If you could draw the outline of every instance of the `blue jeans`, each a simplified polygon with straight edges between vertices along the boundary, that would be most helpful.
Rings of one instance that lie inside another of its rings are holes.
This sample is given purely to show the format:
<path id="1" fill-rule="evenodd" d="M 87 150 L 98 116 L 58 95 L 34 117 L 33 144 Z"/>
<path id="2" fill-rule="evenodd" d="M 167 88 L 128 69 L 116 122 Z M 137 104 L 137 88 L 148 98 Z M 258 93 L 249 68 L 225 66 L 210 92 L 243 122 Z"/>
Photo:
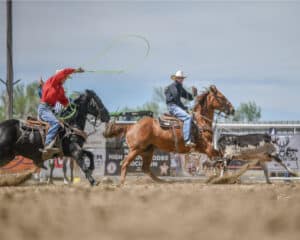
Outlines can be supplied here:
<path id="1" fill-rule="evenodd" d="M 188 113 L 178 106 L 174 104 L 171 104 L 167 106 L 170 113 L 170 114 L 183 121 L 184 121 L 183 125 L 183 129 L 184 141 L 186 142 L 190 140 L 191 135 L 190 130 L 191 132 L 191 124 L 192 118 Z"/>
<path id="2" fill-rule="evenodd" d="M 47 145 L 54 139 L 57 134 L 60 127 L 60 124 L 58 120 L 55 116 L 52 110 L 51 106 L 47 105 L 43 103 L 40 103 L 38 107 L 38 115 L 41 120 L 46 122 L 49 123 L 50 127 L 47 134 L 45 142 L 45 145 Z"/>

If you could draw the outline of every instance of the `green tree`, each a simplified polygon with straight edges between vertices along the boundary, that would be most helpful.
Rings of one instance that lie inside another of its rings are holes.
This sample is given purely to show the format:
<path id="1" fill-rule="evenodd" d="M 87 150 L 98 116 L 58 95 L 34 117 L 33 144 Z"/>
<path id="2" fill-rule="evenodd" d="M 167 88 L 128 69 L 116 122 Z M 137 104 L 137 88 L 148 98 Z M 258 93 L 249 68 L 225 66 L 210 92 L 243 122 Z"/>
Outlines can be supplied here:
<path id="1" fill-rule="evenodd" d="M 232 121 L 247 122 L 254 122 L 258 121 L 261 117 L 261 109 L 254 101 L 250 101 L 246 103 L 241 103 L 237 109 L 234 116 L 233 117 Z"/>
<path id="2" fill-rule="evenodd" d="M 156 118 L 160 113 L 160 109 L 158 104 L 152 101 L 149 101 L 140 106 L 134 107 L 130 107 L 126 106 L 119 111 L 114 113 L 111 113 L 117 115 L 121 113 L 128 112 L 145 111 L 149 111 L 153 112 L 153 114 Z"/>
<path id="3" fill-rule="evenodd" d="M 160 86 L 161 87 L 154 87 L 153 90 L 153 94 L 152 99 L 154 102 L 161 103 L 165 103 L 166 98 L 165 97 L 165 93 L 164 95 L 165 88 Z"/>
<path id="4" fill-rule="evenodd" d="M 157 117 L 158 117 L 161 112 L 160 111 L 160 107 L 156 102 L 150 101 L 151 102 L 147 102 L 140 107 L 136 108 L 139 110 L 141 110 L 152 111 L 154 116 Z"/>
<path id="5" fill-rule="evenodd" d="M 5 119 L 5 111 L 4 106 L 0 106 L 0 121 L 6 120 Z"/>
<path id="6" fill-rule="evenodd" d="M 167 112 L 166 101 L 165 95 L 164 90 L 165 92 L 165 87 L 155 87 L 153 88 L 152 101 L 149 103 L 152 103 L 152 107 L 154 107 L 156 111 L 156 113 L 155 115 L 157 116 L 165 112 Z"/>
<path id="7" fill-rule="evenodd" d="M 37 91 L 38 87 L 38 83 L 33 82 L 27 85 L 23 84 L 19 84 L 14 87 L 14 98 L 13 107 L 14 105 L 13 113 L 13 117 L 19 119 L 26 118 L 28 115 L 35 116 L 37 115 L 37 108 L 39 101 L 39 97 Z M 3 91 L 0 96 L 0 102 L 1 100 L 0 109 L 0 121 L 5 120 L 5 111 L 4 106 L 6 106 L 6 104 L 5 91 Z"/>

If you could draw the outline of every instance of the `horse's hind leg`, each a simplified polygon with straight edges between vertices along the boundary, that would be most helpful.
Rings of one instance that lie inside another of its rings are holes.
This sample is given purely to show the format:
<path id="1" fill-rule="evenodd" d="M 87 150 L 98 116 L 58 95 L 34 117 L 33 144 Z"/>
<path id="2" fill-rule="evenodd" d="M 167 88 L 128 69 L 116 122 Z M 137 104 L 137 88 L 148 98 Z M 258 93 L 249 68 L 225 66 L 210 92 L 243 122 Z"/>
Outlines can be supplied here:
<path id="1" fill-rule="evenodd" d="M 64 156 L 63 163 L 63 170 L 64 180 L 64 184 L 70 184 L 70 183 L 67 176 L 67 163 L 68 159 L 65 157 Z"/>
<path id="2" fill-rule="evenodd" d="M 124 160 L 121 168 L 121 174 L 120 181 L 121 185 L 123 185 L 125 181 L 127 169 L 127 166 L 132 162 L 139 153 L 139 151 L 137 150 L 130 150 L 127 156 Z"/>
<path id="3" fill-rule="evenodd" d="M 155 149 L 151 146 L 152 147 L 148 149 L 144 152 L 139 155 L 141 155 L 143 159 L 143 163 L 142 168 L 143 172 L 149 175 L 153 181 L 154 180 L 156 182 L 165 183 L 165 181 L 159 178 L 151 171 L 150 166 L 152 161 L 154 150 Z"/>
<path id="4" fill-rule="evenodd" d="M 70 182 L 73 183 L 74 181 L 74 160 L 71 158 L 69 158 L 70 162 L 70 176 L 71 174 L 70 178 Z"/>
<path id="5" fill-rule="evenodd" d="M 54 159 L 50 159 L 49 162 L 50 169 L 50 173 L 48 181 L 48 184 L 53 184 L 53 178 L 54 164 Z"/>

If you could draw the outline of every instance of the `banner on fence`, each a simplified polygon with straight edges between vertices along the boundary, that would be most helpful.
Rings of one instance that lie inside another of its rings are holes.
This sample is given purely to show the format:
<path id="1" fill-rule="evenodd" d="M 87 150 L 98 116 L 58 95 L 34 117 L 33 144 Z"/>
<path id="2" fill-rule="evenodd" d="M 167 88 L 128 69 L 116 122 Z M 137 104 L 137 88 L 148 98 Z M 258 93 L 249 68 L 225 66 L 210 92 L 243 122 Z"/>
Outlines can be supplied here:
<path id="1" fill-rule="evenodd" d="M 106 154 L 105 171 L 105 175 L 120 175 L 122 162 L 128 154 L 128 147 L 124 145 L 122 141 L 117 139 L 115 139 L 107 143 Z M 152 159 L 151 168 L 154 174 L 158 176 L 170 176 L 170 154 L 159 150 L 154 150 L 154 154 Z M 128 173 L 142 173 L 142 158 L 138 155 L 131 163 L 128 167 Z"/>

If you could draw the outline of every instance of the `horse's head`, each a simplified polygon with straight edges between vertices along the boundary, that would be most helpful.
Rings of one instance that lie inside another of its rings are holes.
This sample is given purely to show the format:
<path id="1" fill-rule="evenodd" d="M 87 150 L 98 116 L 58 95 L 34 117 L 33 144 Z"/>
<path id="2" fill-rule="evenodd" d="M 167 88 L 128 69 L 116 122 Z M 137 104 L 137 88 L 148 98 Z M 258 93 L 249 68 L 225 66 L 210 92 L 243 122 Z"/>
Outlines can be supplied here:
<path id="1" fill-rule="evenodd" d="M 80 114 L 83 116 L 87 114 L 89 114 L 93 116 L 97 119 L 98 118 L 103 122 L 109 122 L 110 118 L 109 112 L 108 111 L 104 105 L 101 100 L 94 91 L 90 90 L 85 90 L 85 92 L 76 97 L 73 101 L 73 102 L 77 107 L 77 115 Z"/>
<path id="2" fill-rule="evenodd" d="M 234 107 L 233 106 L 227 98 L 217 89 L 215 85 L 211 85 L 209 88 L 209 93 L 208 100 L 211 105 L 213 109 L 218 110 L 221 112 L 223 112 L 228 115 L 233 115 L 235 111 Z"/>
<path id="3" fill-rule="evenodd" d="M 87 99 L 87 113 L 92 115 L 96 118 L 101 118 L 99 119 L 103 122 L 109 122 L 110 120 L 110 116 L 108 111 L 104 105 L 101 100 L 96 93 L 92 90 L 85 90 L 85 94 Z"/>
<path id="4" fill-rule="evenodd" d="M 205 93 L 196 97 L 196 106 L 201 105 L 202 109 L 204 104 L 206 106 L 206 108 L 210 108 L 213 110 L 218 110 L 221 112 L 223 112 L 228 115 L 233 115 L 235 111 L 233 106 L 223 94 L 213 85 L 211 85 Z"/>

